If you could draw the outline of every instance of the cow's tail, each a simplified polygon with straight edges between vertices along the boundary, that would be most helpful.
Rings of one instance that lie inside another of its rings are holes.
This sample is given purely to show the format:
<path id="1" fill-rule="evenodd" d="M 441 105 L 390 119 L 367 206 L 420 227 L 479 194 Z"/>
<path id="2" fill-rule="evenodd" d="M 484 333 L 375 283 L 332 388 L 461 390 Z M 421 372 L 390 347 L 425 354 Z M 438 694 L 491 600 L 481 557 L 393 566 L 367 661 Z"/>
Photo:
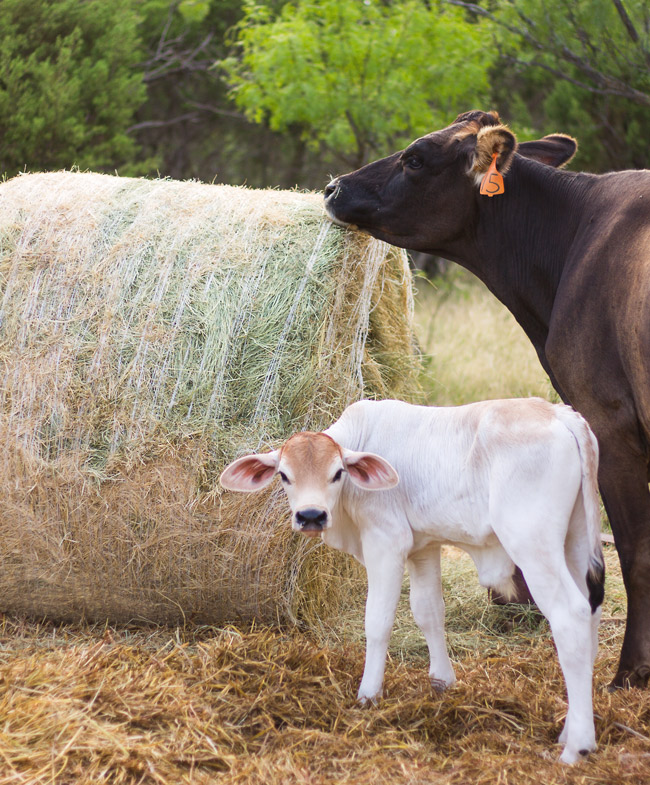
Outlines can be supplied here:
<path id="1" fill-rule="evenodd" d="M 590 546 L 590 558 L 586 579 L 592 613 L 602 604 L 604 596 L 605 566 L 601 543 L 601 528 L 597 478 L 599 452 L 596 438 L 583 417 L 568 406 L 560 406 L 559 411 L 559 418 L 572 434 L 578 446 L 581 461 L 582 493 L 587 531 L 586 535 Z"/>

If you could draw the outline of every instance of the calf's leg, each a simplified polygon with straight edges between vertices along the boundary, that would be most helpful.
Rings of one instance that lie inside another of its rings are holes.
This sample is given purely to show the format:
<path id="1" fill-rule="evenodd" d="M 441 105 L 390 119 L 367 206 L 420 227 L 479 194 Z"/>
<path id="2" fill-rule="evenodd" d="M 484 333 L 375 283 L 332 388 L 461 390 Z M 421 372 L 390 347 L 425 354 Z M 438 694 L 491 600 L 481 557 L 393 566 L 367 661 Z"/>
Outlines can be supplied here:
<path id="1" fill-rule="evenodd" d="M 410 555 L 407 563 L 410 579 L 410 604 L 416 622 L 424 634 L 430 654 L 430 669 L 429 674 L 433 688 L 440 691 L 456 682 L 454 671 L 447 652 L 444 631 L 444 616 L 445 612 L 441 581 L 440 547 L 435 544 Z"/>
<path id="2" fill-rule="evenodd" d="M 366 603 L 365 623 L 366 643 L 366 657 L 363 676 L 358 693 L 358 700 L 364 703 L 378 699 L 381 695 L 389 640 L 400 595 L 406 559 L 390 542 L 363 541 L 363 552 L 368 581 L 368 593 Z"/>
<path id="3" fill-rule="evenodd" d="M 596 747 L 592 698 L 593 668 L 593 629 L 591 609 L 588 601 L 576 584 L 565 564 L 553 570 L 553 562 L 542 558 L 538 552 L 528 558 L 519 556 L 521 567 L 532 595 L 541 611 L 549 621 L 566 685 L 568 698 L 568 711 L 565 727 L 560 737 L 560 742 L 566 744 L 560 759 L 566 763 L 574 763 Z"/>

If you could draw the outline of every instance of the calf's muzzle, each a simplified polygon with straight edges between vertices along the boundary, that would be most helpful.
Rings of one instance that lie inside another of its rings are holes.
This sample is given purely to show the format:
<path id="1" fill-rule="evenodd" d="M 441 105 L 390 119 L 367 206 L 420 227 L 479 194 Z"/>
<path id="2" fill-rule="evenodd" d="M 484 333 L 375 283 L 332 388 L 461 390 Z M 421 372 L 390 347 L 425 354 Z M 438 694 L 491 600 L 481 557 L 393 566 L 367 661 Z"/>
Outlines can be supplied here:
<path id="1" fill-rule="evenodd" d="M 295 512 L 295 520 L 301 532 L 312 535 L 321 533 L 326 527 L 328 520 L 328 515 L 327 511 L 319 508 L 306 508 Z"/>

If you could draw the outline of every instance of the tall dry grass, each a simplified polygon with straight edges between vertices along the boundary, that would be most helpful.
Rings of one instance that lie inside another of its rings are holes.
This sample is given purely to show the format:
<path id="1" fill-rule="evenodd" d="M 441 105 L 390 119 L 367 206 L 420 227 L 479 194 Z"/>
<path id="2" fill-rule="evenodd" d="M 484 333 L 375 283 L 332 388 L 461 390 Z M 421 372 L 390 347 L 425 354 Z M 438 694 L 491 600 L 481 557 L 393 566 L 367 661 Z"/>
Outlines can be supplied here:
<path id="1" fill-rule="evenodd" d="M 459 267 L 453 266 L 447 274 L 433 283 L 424 278 L 417 278 L 416 314 L 417 331 L 424 358 L 423 384 L 427 393 L 428 403 L 436 405 L 456 405 L 484 399 L 539 396 L 552 401 L 558 400 L 530 342 L 511 314 L 491 295 L 480 281 Z"/>

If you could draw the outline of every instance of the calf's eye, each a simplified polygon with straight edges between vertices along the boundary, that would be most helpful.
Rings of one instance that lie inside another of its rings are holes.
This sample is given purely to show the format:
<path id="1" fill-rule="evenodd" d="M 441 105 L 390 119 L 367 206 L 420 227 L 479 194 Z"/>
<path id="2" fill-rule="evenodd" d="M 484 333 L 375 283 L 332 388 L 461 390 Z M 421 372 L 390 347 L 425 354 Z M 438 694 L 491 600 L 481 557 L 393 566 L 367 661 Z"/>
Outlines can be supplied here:
<path id="1" fill-rule="evenodd" d="M 288 478 L 284 472 L 280 471 L 279 473 L 282 482 L 288 484 L 288 485 L 291 484 Z"/>
<path id="2" fill-rule="evenodd" d="M 343 473 L 343 469 L 339 469 L 335 474 L 332 479 L 332 483 L 339 481 L 341 478 Z"/>

